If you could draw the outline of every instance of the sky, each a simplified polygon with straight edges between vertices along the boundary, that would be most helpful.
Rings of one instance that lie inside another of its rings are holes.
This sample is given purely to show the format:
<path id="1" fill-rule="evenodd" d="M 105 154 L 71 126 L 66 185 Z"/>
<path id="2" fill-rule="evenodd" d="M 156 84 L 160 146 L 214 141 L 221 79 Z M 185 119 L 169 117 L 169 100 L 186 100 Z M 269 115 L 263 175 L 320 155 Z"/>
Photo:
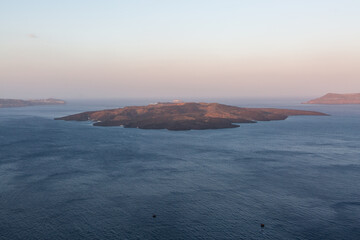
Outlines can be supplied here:
<path id="1" fill-rule="evenodd" d="M 0 98 L 45 98 L 49 97 L 64 98 L 141 98 L 145 97 L 180 98 L 202 97 L 206 98 L 237 97 L 267 98 L 272 97 L 317 97 L 329 92 L 347 93 L 360 92 L 360 0 L 183 0 L 179 1 L 165 0 L 106 0 L 0 0 Z"/>

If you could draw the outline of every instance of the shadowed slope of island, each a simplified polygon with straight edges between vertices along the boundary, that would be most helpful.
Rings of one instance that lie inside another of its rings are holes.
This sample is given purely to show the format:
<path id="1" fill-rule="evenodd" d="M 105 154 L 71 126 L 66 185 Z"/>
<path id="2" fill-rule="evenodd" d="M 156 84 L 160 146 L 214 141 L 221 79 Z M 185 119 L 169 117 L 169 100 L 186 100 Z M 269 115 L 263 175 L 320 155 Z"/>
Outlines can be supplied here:
<path id="1" fill-rule="evenodd" d="M 314 99 L 304 103 L 302 104 L 360 104 L 360 93 L 344 94 L 329 93 L 319 98 Z"/>
<path id="2" fill-rule="evenodd" d="M 240 126 L 233 123 L 252 123 L 259 121 L 284 120 L 289 116 L 300 115 L 315 115 L 324 116 L 324 113 L 308 111 L 270 108 L 243 108 L 215 103 L 196 103 L 191 102 L 187 103 L 163 103 L 153 104 L 146 106 L 133 106 L 116 109 L 98 111 L 86 112 L 54 119 L 56 120 L 77 121 L 93 121 L 95 126 L 122 126 L 130 128 L 153 129 L 157 129 L 180 130 L 234 128 Z"/>
<path id="3" fill-rule="evenodd" d="M 50 98 L 48 99 L 29 100 L 11 99 L 0 99 L 0 108 L 23 107 L 29 106 L 44 105 L 56 105 L 65 104 L 65 101 L 57 99 Z"/>

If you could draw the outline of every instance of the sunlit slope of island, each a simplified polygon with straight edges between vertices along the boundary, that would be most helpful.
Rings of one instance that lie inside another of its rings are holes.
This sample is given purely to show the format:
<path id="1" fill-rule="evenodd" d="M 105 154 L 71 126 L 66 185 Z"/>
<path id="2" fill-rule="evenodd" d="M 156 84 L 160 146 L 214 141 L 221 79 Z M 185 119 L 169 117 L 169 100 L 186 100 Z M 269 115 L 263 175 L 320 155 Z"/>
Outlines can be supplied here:
<path id="1" fill-rule="evenodd" d="M 314 99 L 304 103 L 305 104 L 360 104 L 360 93 L 342 94 L 333 93 L 329 93 L 319 98 Z"/>
<path id="2" fill-rule="evenodd" d="M 58 99 L 48 98 L 50 99 L 43 99 L 31 100 L 11 99 L 0 99 L 0 108 L 23 107 L 29 106 L 44 105 L 56 105 L 65 104 L 65 101 Z"/>
<path id="3" fill-rule="evenodd" d="M 209 129 L 232 128 L 239 127 L 236 123 L 252 123 L 259 121 L 284 120 L 289 116 L 302 115 L 314 115 L 323 116 L 328 114 L 318 112 L 286 109 L 264 108 L 244 108 L 214 103 L 199 103 L 189 102 L 187 103 L 163 103 L 153 104 L 146 106 L 133 106 L 115 109 L 86 112 L 58 118 L 55 120 L 78 121 L 93 121 L 95 126 L 122 126 L 130 128 L 153 129 L 184 130 L 199 129 Z"/>

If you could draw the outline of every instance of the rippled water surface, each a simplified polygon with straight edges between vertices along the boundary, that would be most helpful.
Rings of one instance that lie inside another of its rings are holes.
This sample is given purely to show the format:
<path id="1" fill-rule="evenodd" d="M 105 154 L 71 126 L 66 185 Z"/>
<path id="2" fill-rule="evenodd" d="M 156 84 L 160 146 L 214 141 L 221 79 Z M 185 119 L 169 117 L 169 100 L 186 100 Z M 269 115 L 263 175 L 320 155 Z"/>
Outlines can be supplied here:
<path id="1" fill-rule="evenodd" d="M 72 101 L 63 106 L 43 106 L 7 109 L 0 109 L 0 239 L 261 239 L 360 239 L 360 105 L 338 106 L 300 105 L 295 102 L 287 105 L 277 102 L 261 102 L 238 100 L 224 100 L 225 103 L 240 106 L 283 107 L 321 111 L 332 115 L 328 117 L 312 116 L 291 117 L 284 121 L 262 122 L 254 124 L 242 124 L 240 128 L 219 130 L 179 131 L 130 129 L 118 127 L 93 127 L 89 122 L 74 122 L 54 121 L 53 118 L 77 112 L 137 104 L 146 104 L 152 102 L 144 100 Z M 266 228 L 259 227 L 262 222 Z"/>

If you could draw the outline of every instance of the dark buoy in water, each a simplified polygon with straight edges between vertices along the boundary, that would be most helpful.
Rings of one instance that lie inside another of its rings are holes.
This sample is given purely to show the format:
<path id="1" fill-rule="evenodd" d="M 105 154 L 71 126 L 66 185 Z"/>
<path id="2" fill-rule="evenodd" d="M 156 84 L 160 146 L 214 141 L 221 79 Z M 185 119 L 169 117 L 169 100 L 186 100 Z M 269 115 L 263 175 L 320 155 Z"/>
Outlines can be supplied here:
<path id="1" fill-rule="evenodd" d="M 156 218 L 156 214 L 153 214 L 152 217 L 155 218 Z"/>
<path id="2" fill-rule="evenodd" d="M 266 226 L 263 224 L 261 224 L 261 228 L 264 228 Z"/>

